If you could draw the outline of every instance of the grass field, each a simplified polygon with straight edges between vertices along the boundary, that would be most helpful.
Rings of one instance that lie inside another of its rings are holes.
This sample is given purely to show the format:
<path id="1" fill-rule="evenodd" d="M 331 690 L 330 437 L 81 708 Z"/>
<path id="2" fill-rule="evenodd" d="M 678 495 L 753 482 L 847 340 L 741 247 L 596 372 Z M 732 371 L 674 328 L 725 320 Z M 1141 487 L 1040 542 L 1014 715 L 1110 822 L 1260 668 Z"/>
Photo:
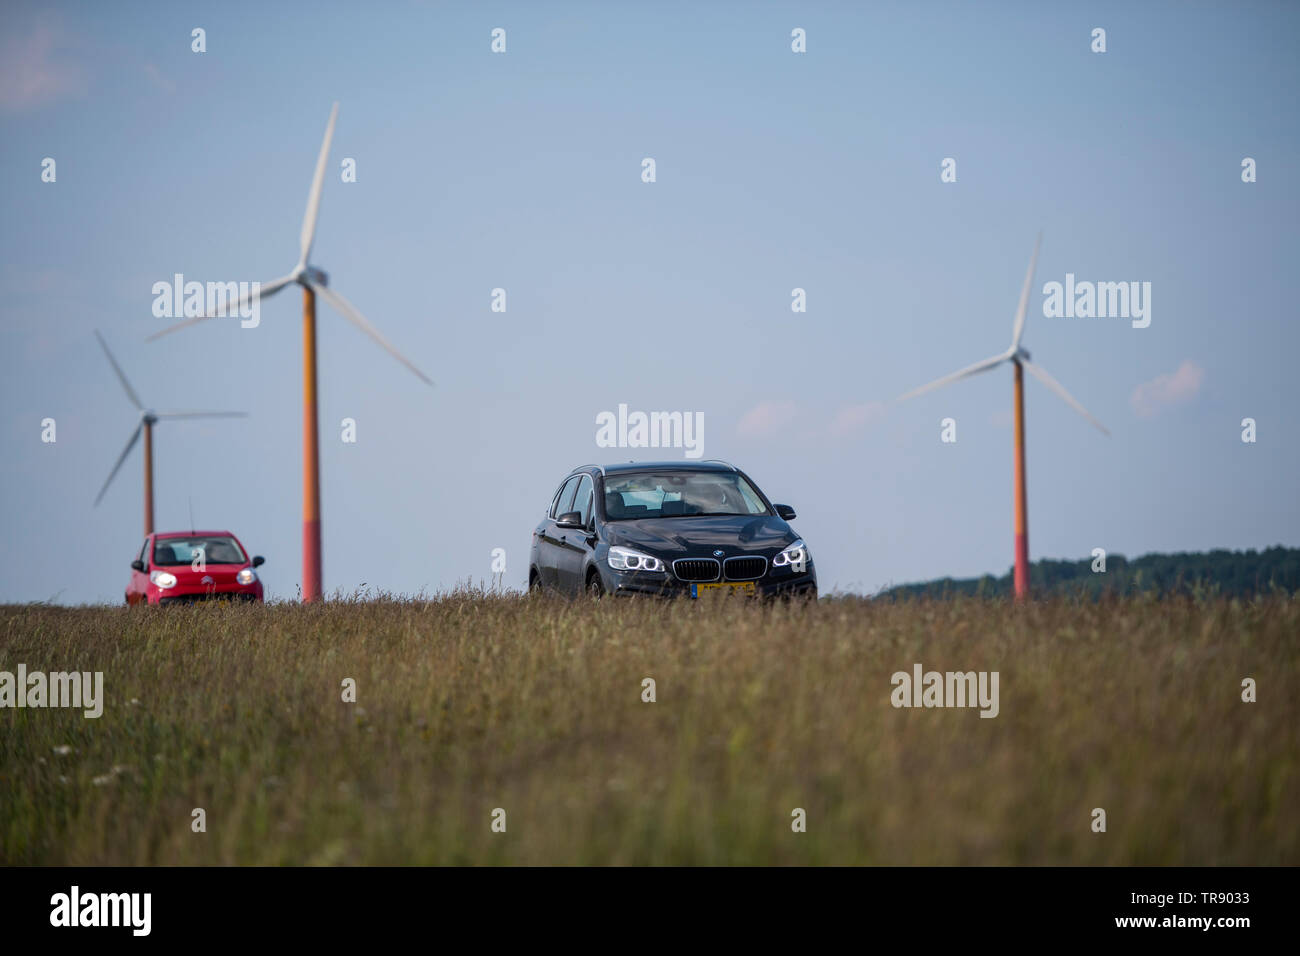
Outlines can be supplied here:
<path id="1" fill-rule="evenodd" d="M 844 598 L 806 605 L 580 602 L 466 593 L 433 600 L 151 609 L 0 607 L 0 671 L 103 671 L 105 712 L 96 720 L 70 709 L 0 709 L 0 864 L 1300 864 L 1300 602 L 1279 596 L 1255 602 L 1134 599 L 1093 604 L 1054 600 L 1021 607 L 975 599 L 894 604 Z M 894 709 L 891 673 L 925 669 L 999 672 L 1000 714 L 985 720 L 973 709 Z M 1258 703 L 1241 701 L 1244 677 L 1258 681 Z M 807 832 L 791 832 L 792 809 L 806 810 Z M 206 833 L 191 832 L 192 809 L 205 809 Z M 356 680 L 356 703 L 341 701 L 344 678 Z M 1107 832 L 1091 831 L 1095 807 L 1106 810 Z M 495 808 L 506 811 L 506 833 L 491 832 Z M 656 702 L 641 701 L 646 677 L 656 681 Z"/>

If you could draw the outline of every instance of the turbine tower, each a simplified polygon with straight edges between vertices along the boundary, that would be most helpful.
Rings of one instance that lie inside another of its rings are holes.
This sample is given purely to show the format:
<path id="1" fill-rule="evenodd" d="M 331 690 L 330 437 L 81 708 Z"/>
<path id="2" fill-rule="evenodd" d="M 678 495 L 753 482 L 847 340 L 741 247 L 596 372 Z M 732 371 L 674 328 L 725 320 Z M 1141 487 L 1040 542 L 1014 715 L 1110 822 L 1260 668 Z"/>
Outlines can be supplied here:
<path id="1" fill-rule="evenodd" d="M 1102 432 L 1109 435 L 1108 430 L 1095 418 L 1045 369 L 1030 361 L 1030 353 L 1020 345 L 1026 322 L 1028 301 L 1033 283 L 1041 239 L 1041 233 L 1036 242 L 1015 315 L 1011 345 L 1006 351 L 980 361 L 902 395 L 894 401 L 902 401 L 998 366 L 1005 362 L 1011 362 L 1014 368 L 1014 527 L 1015 543 L 1014 592 L 1017 600 L 1025 600 L 1029 592 L 1028 542 L 1023 387 L 1023 371 L 1028 371 Z"/>
<path id="2" fill-rule="evenodd" d="M 95 500 L 95 507 L 99 504 L 111 483 L 132 449 L 143 434 L 144 438 L 144 532 L 147 537 L 154 529 L 153 462 L 153 426 L 163 419 L 186 419 L 224 417 L 247 417 L 245 412 L 195 411 L 175 411 L 157 412 L 144 406 L 100 334 L 96 329 L 95 335 L 124 390 L 140 415 L 136 427 Z"/>
<path id="3" fill-rule="evenodd" d="M 334 102 L 316 165 L 300 234 L 300 256 L 294 269 L 289 274 L 260 285 L 260 297 L 264 299 L 295 282 L 303 289 L 303 513 L 302 518 L 303 552 L 302 597 L 304 602 L 318 601 L 322 595 L 321 520 L 318 437 L 316 339 L 316 295 L 321 296 L 350 322 L 364 332 L 424 382 L 432 386 L 432 381 L 383 337 L 357 309 L 341 295 L 328 287 L 326 273 L 309 264 L 330 148 L 339 106 Z M 147 338 L 147 342 L 215 317 L 216 311 L 176 324 Z M 259 293 L 252 293 L 220 311 L 234 316 Z"/>

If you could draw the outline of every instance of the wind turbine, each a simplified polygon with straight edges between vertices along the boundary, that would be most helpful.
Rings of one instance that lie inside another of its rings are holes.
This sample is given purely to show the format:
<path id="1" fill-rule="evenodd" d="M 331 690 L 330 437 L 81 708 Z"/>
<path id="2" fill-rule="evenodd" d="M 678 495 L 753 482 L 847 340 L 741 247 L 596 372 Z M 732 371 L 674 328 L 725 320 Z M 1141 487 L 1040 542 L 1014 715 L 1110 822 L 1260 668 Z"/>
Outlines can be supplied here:
<path id="1" fill-rule="evenodd" d="M 300 254 L 297 264 L 289 274 L 260 285 L 260 297 L 265 299 L 294 282 L 303 289 L 303 563 L 302 598 L 304 602 L 316 601 L 322 596 L 321 527 L 318 434 L 315 296 L 320 295 L 348 320 L 364 332 L 429 386 L 433 382 L 385 339 L 355 307 L 338 293 L 328 288 L 326 274 L 309 263 L 330 147 L 339 108 L 334 102 L 316 165 L 300 234 Z M 215 311 L 177 324 L 148 337 L 147 342 L 215 317 Z M 223 311 L 234 316 L 259 293 L 254 291 Z"/>
<path id="2" fill-rule="evenodd" d="M 136 427 L 95 500 L 95 507 L 99 504 L 108 488 L 127 457 L 143 433 L 144 439 L 144 532 L 146 536 L 152 533 L 154 528 L 153 469 L 153 426 L 163 419 L 184 419 L 226 417 L 247 417 L 245 412 L 195 411 L 173 411 L 157 412 L 144 406 L 99 332 L 95 329 L 95 335 L 106 356 L 129 399 L 139 412 L 139 420 Z"/>
<path id="3" fill-rule="evenodd" d="M 1011 361 L 1014 368 L 1014 521 L 1015 543 L 1014 587 L 1016 600 L 1023 600 L 1028 596 L 1029 585 L 1023 381 L 1023 371 L 1027 370 L 1103 433 L 1109 435 L 1109 431 L 1095 418 L 1046 370 L 1030 361 L 1030 353 L 1021 346 L 1027 315 L 1027 308 L 1042 238 L 1040 233 L 1036 242 L 1015 315 L 1011 345 L 1006 351 L 980 361 L 902 395 L 894 401 L 902 401 Z"/>

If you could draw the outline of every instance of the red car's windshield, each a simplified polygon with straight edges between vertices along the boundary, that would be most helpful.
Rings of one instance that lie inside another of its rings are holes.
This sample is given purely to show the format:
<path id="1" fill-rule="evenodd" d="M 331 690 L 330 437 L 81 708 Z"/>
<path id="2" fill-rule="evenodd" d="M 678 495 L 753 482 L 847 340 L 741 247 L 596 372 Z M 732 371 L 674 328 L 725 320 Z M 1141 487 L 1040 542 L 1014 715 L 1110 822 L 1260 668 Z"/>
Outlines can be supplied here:
<path id="1" fill-rule="evenodd" d="M 187 565 L 193 563 L 201 554 L 204 564 L 240 564 L 246 561 L 244 553 L 235 540 L 228 536 L 194 536 L 155 539 L 153 550 L 153 564 L 166 566 Z"/>

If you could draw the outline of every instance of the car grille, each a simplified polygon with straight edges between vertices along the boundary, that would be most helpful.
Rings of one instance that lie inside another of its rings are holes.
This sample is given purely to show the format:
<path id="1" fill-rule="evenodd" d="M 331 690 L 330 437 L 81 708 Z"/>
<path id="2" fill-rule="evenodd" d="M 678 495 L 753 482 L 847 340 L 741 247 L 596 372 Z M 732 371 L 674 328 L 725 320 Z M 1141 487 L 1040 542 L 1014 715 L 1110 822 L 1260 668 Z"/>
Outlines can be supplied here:
<path id="1" fill-rule="evenodd" d="M 673 562 L 673 570 L 677 578 L 684 581 L 712 581 L 717 580 L 719 576 L 720 564 L 716 559 L 710 558 L 702 559 L 678 559 Z"/>
<path id="2" fill-rule="evenodd" d="M 752 580 L 762 577 L 767 568 L 767 558 L 760 556 L 740 556 L 727 558 L 724 562 L 724 573 L 727 580 L 737 581 L 742 580 Z"/>

